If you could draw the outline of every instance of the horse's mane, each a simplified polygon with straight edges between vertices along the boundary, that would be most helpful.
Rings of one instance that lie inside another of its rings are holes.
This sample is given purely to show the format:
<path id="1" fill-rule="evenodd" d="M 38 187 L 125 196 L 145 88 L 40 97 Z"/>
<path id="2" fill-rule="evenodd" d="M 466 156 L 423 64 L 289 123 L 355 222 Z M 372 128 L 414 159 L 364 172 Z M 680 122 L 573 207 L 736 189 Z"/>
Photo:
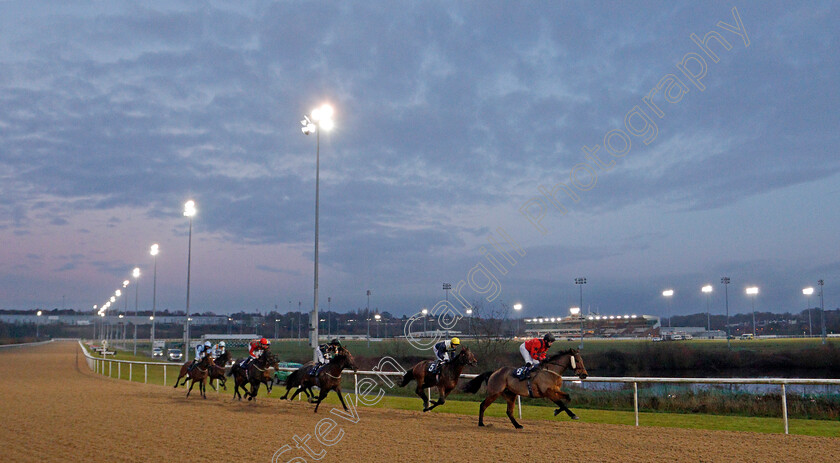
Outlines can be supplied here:
<path id="1" fill-rule="evenodd" d="M 546 362 L 550 362 L 558 359 L 566 355 L 572 355 L 572 356 L 578 353 L 578 350 L 574 349 L 569 349 L 565 351 L 561 351 L 551 356 Z"/>

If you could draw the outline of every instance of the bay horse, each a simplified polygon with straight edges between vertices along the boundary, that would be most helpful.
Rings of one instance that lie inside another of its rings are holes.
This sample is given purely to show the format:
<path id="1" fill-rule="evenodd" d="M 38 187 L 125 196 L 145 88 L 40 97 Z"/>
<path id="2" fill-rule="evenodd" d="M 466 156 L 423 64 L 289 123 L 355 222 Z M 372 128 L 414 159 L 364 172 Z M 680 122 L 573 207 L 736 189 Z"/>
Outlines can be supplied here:
<path id="1" fill-rule="evenodd" d="M 292 401 L 300 392 L 315 386 L 320 388 L 318 399 L 311 399 L 310 402 L 317 404 L 313 413 L 317 413 L 318 408 L 323 399 L 328 395 L 329 391 L 334 390 L 338 396 L 341 403 L 345 410 L 348 410 L 343 398 L 341 391 L 341 372 L 346 367 L 350 367 L 354 372 L 357 371 L 357 367 L 351 354 L 345 347 L 340 347 L 335 357 L 321 369 L 317 376 L 312 376 L 307 373 L 300 379 L 300 385 L 291 398 Z"/>
<path id="2" fill-rule="evenodd" d="M 293 388 L 301 388 L 303 379 L 307 376 L 309 376 L 309 372 L 314 365 L 314 361 L 309 361 L 295 371 L 291 372 L 284 382 L 284 386 L 287 388 L 285 393 L 280 399 L 286 399 Z M 302 392 L 306 395 L 307 399 L 310 399 L 315 395 L 311 389 L 314 384 L 310 383 L 307 387 L 303 388 Z"/>
<path id="3" fill-rule="evenodd" d="M 449 362 L 443 365 L 439 373 L 435 374 L 428 371 L 429 365 L 434 361 L 425 360 L 418 363 L 411 369 L 407 371 L 402 380 L 401 387 L 408 385 L 414 379 L 417 385 L 415 392 L 424 402 L 424 412 L 430 411 L 437 406 L 444 404 L 446 398 L 457 385 L 460 376 L 466 365 L 474 366 L 477 362 L 476 358 L 467 347 L 463 347 L 459 353 Z M 425 388 L 438 387 L 439 397 L 437 401 L 431 404 L 425 392 Z"/>
<path id="4" fill-rule="evenodd" d="M 514 375 L 516 369 L 509 367 L 503 367 L 494 371 L 485 372 L 468 382 L 462 389 L 468 393 L 475 393 L 480 389 L 482 382 L 487 382 L 487 395 L 480 405 L 479 426 L 485 426 L 483 420 L 486 408 L 502 395 L 507 403 L 507 416 L 516 429 L 523 428 L 513 417 L 514 402 L 517 396 L 545 398 L 556 404 L 559 408 L 555 410 L 554 416 L 564 411 L 573 419 L 579 419 L 564 403 L 570 401 L 570 396 L 561 390 L 562 382 L 562 373 L 571 368 L 579 378 L 585 379 L 588 375 L 578 350 L 571 349 L 556 354 L 541 363 L 537 368 L 533 370 L 527 380 L 520 380 Z"/>
<path id="5" fill-rule="evenodd" d="M 218 380 L 220 386 L 226 391 L 226 364 L 230 361 L 231 355 L 227 350 L 225 353 L 215 359 L 213 365 L 211 365 L 210 370 L 209 383 L 214 390 L 217 390 L 213 384 L 213 380 Z"/>
<path id="6" fill-rule="evenodd" d="M 213 366 L 212 359 L 209 355 L 206 356 L 193 367 L 192 370 L 188 371 L 189 367 L 192 362 L 188 361 L 183 364 L 180 370 L 179 375 L 175 382 L 173 388 L 177 388 L 182 377 L 184 377 L 183 383 L 179 385 L 184 386 L 188 380 L 191 381 L 186 397 L 189 397 L 191 390 L 197 381 L 199 384 L 199 390 L 202 397 L 206 399 L 206 393 L 205 382 L 209 375 L 209 369 Z"/>
<path id="7" fill-rule="evenodd" d="M 255 400 L 260 384 L 271 380 L 272 374 L 269 367 L 277 368 L 277 361 L 267 348 L 258 358 L 251 362 L 248 367 L 247 371 L 241 367 L 241 361 L 237 361 L 226 375 L 234 378 L 234 400 L 238 399 L 241 400 L 242 396 L 239 391 L 240 387 L 245 392 L 245 396 L 250 400 Z M 249 383 L 251 387 L 250 392 L 246 387 Z"/>

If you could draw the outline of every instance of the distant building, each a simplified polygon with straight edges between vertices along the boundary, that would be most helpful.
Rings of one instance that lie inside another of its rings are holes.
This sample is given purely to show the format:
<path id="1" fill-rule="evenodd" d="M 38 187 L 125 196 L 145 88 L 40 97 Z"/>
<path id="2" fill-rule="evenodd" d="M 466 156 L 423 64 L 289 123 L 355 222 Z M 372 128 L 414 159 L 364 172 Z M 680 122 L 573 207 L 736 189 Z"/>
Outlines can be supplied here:
<path id="1" fill-rule="evenodd" d="M 660 326 L 660 320 L 658 316 L 633 314 L 611 315 L 592 314 L 583 316 L 544 317 L 525 319 L 525 333 L 530 336 L 538 336 L 550 332 L 558 337 L 573 338 L 579 337 L 582 329 L 585 337 L 610 338 L 645 338 L 659 336 Z"/>

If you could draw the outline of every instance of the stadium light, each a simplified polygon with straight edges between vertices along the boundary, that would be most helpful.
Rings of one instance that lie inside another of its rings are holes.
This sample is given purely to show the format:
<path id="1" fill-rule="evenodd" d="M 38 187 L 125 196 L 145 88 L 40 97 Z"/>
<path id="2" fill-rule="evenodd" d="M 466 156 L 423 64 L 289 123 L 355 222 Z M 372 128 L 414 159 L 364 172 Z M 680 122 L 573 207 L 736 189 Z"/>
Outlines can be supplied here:
<path id="1" fill-rule="evenodd" d="M 802 290 L 803 295 L 808 296 L 808 303 L 806 309 L 808 313 L 809 321 L 809 337 L 813 337 L 812 328 L 812 317 L 811 310 L 810 297 L 814 292 L 814 287 L 807 287 Z"/>
<path id="2" fill-rule="evenodd" d="M 756 330 L 755 307 L 755 299 L 759 291 L 758 287 L 752 286 L 754 287 L 747 287 L 745 291 L 747 295 L 752 296 L 751 303 L 752 301 L 752 310 L 753 338 L 757 337 L 756 336 Z"/>
<path id="3" fill-rule="evenodd" d="M 669 323 L 668 327 L 671 328 L 672 324 L 672 320 L 671 322 L 672 316 L 672 310 L 671 299 L 674 294 L 674 290 L 670 289 L 669 289 L 662 291 L 662 295 L 668 299 L 668 318 Z"/>
<path id="4" fill-rule="evenodd" d="M 302 131 L 305 135 L 316 134 L 316 183 L 315 218 L 314 263 L 314 287 L 313 308 L 310 320 L 310 346 L 313 350 L 318 348 L 318 318 L 319 256 L 319 215 L 320 149 L 320 135 L 321 131 L 330 131 L 334 126 L 333 118 L 334 112 L 333 107 L 328 104 L 325 104 L 312 110 L 309 116 L 304 115 L 304 120 L 301 121 Z M 313 353 L 314 359 L 317 362 L 317 354 Z"/>

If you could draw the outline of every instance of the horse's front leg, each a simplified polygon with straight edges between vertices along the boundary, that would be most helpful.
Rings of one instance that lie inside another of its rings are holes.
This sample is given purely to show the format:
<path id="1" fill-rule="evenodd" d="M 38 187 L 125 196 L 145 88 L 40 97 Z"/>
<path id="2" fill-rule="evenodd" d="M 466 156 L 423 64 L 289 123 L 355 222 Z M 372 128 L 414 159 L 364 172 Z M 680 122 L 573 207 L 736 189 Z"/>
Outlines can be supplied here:
<path id="1" fill-rule="evenodd" d="M 336 392 L 342 405 L 343 406 L 345 411 L 349 411 L 347 406 L 346 405 L 342 395 L 341 390 L 339 387 L 337 390 L 336 388 Z"/>
<path id="2" fill-rule="evenodd" d="M 555 410 L 554 415 L 555 417 L 561 412 L 566 412 L 569 417 L 574 420 L 578 420 L 580 418 L 570 410 L 565 403 L 570 401 L 570 396 L 566 393 L 561 391 L 557 394 L 557 398 L 554 400 L 552 400 L 559 408 Z"/>

